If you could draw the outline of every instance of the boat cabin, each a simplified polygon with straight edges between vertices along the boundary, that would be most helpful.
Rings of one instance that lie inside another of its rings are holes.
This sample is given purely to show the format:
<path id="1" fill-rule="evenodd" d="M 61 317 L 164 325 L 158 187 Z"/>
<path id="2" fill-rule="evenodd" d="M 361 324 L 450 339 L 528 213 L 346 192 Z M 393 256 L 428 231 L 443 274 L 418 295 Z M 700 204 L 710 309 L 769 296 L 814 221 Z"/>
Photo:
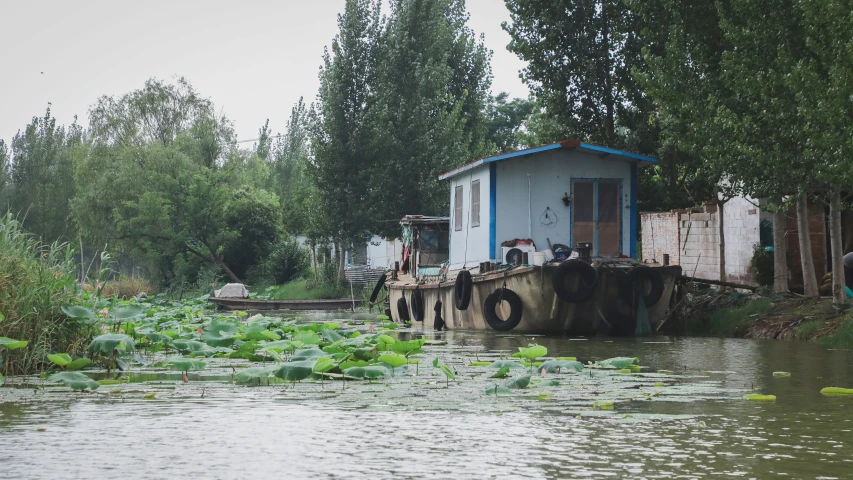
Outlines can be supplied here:
<path id="1" fill-rule="evenodd" d="M 401 271 L 411 273 L 412 277 L 419 280 L 440 275 L 443 266 L 449 259 L 449 218 L 418 215 L 407 215 L 400 222 L 402 229 L 403 260 L 401 264 Z"/>
<path id="2" fill-rule="evenodd" d="M 518 247 L 530 252 L 544 252 L 559 244 L 573 248 L 580 244 L 590 244 L 592 258 L 635 258 L 638 226 L 637 193 L 637 169 L 657 163 L 655 158 L 571 140 L 557 143 L 483 158 L 443 174 L 438 178 L 450 182 L 449 255 L 450 270 L 463 268 L 482 262 L 506 262 L 507 243 L 520 239 L 520 245 L 531 239 L 534 245 Z"/>

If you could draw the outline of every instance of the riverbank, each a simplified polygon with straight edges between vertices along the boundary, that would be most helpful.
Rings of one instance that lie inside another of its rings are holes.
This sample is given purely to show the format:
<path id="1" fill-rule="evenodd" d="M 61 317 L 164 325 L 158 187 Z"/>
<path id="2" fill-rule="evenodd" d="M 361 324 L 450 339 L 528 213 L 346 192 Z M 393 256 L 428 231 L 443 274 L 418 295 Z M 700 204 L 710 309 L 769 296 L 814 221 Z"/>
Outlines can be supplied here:
<path id="1" fill-rule="evenodd" d="M 811 299 L 796 296 L 773 297 L 742 294 L 738 292 L 721 293 L 712 290 L 703 294 L 695 295 L 684 308 L 680 322 L 673 326 L 675 333 L 691 336 L 714 336 L 808 341 L 839 348 L 853 348 L 853 309 L 835 306 L 829 298 Z"/>

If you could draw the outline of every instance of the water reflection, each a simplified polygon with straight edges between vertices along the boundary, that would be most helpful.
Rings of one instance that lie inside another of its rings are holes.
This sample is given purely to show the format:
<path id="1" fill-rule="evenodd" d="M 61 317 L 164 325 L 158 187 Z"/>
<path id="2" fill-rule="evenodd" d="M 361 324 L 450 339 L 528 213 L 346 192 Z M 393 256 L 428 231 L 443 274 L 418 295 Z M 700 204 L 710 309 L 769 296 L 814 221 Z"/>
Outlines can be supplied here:
<path id="1" fill-rule="evenodd" d="M 618 356 L 640 356 L 642 365 L 681 372 L 735 372 L 706 374 L 732 388 L 752 387 L 780 398 L 776 403 L 753 403 L 729 398 L 688 403 L 648 402 L 628 405 L 623 409 L 637 418 L 580 416 L 565 411 L 567 407 L 533 401 L 512 404 L 473 395 L 460 401 L 471 405 L 463 409 L 416 408 L 398 401 L 378 385 L 367 405 L 326 402 L 322 392 L 283 398 L 278 387 L 247 388 L 220 383 L 204 398 L 178 384 L 176 396 L 153 400 L 112 398 L 107 395 L 80 394 L 71 397 L 13 398 L 6 388 L 0 396 L 0 478 L 54 479 L 61 476 L 72 478 L 368 478 L 385 479 L 424 478 L 697 478 L 706 476 L 756 478 L 849 478 L 853 468 L 853 398 L 820 396 L 819 390 L 826 386 L 849 386 L 853 380 L 853 355 L 846 351 L 831 351 L 819 346 L 789 342 L 716 339 L 574 339 L 495 334 L 491 332 L 455 331 L 427 335 L 476 356 L 493 357 L 498 350 L 511 353 L 533 341 L 545 345 L 553 356 L 575 356 L 582 361 Z M 643 414 L 698 414 L 701 421 L 645 421 Z M 773 378 L 773 371 L 791 371 L 790 378 Z"/>

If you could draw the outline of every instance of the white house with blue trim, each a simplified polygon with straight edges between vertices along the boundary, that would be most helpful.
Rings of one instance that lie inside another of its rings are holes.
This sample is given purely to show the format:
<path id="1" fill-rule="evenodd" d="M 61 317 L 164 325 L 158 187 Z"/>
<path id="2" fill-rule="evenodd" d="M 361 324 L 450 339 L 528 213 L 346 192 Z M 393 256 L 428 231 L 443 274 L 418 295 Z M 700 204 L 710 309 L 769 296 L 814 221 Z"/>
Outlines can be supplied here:
<path id="1" fill-rule="evenodd" d="M 501 243 L 515 239 L 533 239 L 537 251 L 545 251 L 552 244 L 562 244 L 572 247 L 581 242 L 591 243 L 593 257 L 635 257 L 638 222 L 637 197 L 637 169 L 657 163 L 655 158 L 571 140 L 484 158 L 445 173 L 438 178 L 450 181 L 450 269 L 457 269 L 487 261 L 501 260 Z"/>

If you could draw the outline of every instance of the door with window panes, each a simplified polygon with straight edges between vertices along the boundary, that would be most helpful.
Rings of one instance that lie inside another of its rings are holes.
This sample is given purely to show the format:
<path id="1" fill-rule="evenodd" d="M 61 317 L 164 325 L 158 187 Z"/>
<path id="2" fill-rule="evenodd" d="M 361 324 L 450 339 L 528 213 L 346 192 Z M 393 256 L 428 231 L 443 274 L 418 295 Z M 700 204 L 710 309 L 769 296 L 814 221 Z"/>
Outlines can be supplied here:
<path id="1" fill-rule="evenodd" d="M 572 243 L 591 243 L 593 247 L 592 252 L 594 256 L 613 257 L 621 255 L 621 182 L 617 180 L 595 179 L 580 179 L 572 181 Z"/>

